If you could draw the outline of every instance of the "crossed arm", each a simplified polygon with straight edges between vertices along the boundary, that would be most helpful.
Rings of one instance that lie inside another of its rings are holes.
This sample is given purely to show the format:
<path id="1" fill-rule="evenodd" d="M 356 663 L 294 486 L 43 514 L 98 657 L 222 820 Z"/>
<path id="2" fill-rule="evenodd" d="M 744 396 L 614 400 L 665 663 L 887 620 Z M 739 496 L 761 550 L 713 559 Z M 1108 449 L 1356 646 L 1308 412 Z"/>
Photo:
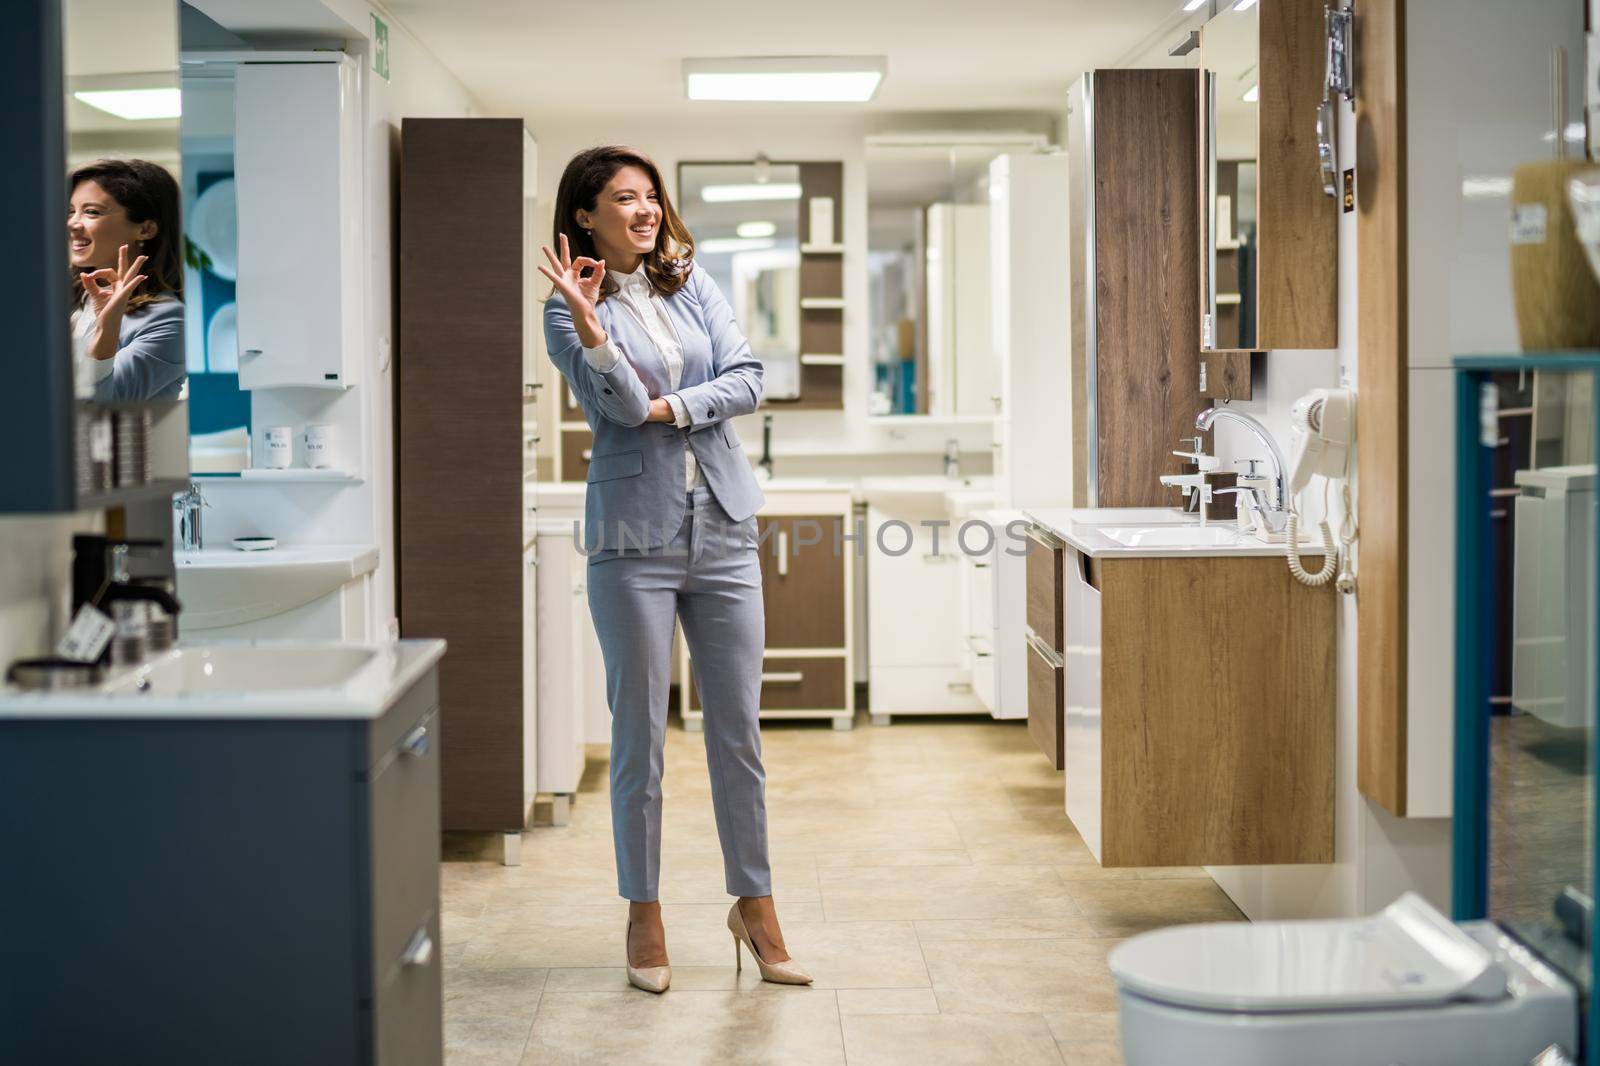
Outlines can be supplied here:
<path id="1" fill-rule="evenodd" d="M 671 420 L 695 432 L 758 408 L 761 395 L 763 368 L 740 331 L 727 302 L 711 279 L 695 268 L 687 283 L 700 307 L 712 347 L 712 376 L 707 382 L 679 389 L 673 396 L 680 402 L 671 405 Z M 564 298 L 558 292 L 548 300 L 543 317 L 548 351 L 584 408 L 624 426 L 638 426 L 651 418 L 652 400 L 665 399 L 651 396 L 627 358 L 616 358 L 602 371 L 586 355 Z"/>

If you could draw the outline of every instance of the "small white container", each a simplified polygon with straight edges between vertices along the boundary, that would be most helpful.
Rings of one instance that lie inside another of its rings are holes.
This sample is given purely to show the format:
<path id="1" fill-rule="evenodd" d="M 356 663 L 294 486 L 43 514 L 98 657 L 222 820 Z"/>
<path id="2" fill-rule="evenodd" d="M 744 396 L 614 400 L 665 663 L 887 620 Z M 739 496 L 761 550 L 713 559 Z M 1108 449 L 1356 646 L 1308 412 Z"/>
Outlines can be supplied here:
<path id="1" fill-rule="evenodd" d="M 309 424 L 305 427 L 304 442 L 304 454 L 307 466 L 314 469 L 327 469 L 336 465 L 336 451 L 337 435 L 336 426 L 329 424 Z"/>
<path id="2" fill-rule="evenodd" d="M 268 427 L 263 430 L 263 465 L 270 469 L 288 469 L 292 464 L 293 455 L 292 438 L 292 428 L 288 426 Z"/>
<path id="3" fill-rule="evenodd" d="M 809 243 L 817 245 L 831 245 L 835 243 L 834 228 L 834 198 L 821 196 L 809 199 Z"/>

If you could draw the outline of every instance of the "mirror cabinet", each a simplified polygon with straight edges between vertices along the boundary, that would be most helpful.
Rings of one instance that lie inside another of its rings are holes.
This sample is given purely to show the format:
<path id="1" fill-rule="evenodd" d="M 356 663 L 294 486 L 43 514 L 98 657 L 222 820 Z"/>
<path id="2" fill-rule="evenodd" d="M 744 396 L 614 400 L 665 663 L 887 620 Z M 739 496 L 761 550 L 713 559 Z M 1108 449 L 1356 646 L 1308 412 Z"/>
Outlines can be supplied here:
<path id="1" fill-rule="evenodd" d="M 1261 3 L 1220 5 L 1199 31 L 1204 84 L 1201 109 L 1201 344 L 1210 370 L 1202 390 L 1221 398 L 1248 396 L 1249 353 L 1281 349 L 1324 349 L 1337 347 L 1337 205 L 1323 191 L 1316 141 L 1316 108 L 1322 98 L 1324 34 L 1322 0 L 1265 0 Z"/>

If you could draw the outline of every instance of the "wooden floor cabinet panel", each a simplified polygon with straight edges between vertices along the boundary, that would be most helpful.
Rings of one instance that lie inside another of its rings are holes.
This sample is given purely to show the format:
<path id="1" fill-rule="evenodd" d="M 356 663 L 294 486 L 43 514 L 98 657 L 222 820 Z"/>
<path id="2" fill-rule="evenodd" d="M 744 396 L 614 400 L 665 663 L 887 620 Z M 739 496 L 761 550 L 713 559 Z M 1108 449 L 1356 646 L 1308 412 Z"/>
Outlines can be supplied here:
<path id="1" fill-rule="evenodd" d="M 1243 865 L 1333 861 L 1334 718 L 1334 597 L 1330 588 L 1309 589 L 1291 578 L 1281 558 L 1214 558 L 1106 560 L 1099 572 L 1101 679 L 1098 721 L 1100 778 L 1098 858 L 1108 866 Z M 1092 743 L 1092 735 L 1068 728 L 1068 793 L 1073 796 L 1073 744 Z M 1079 645 L 1077 630 L 1069 619 L 1069 645 Z"/>
<path id="2" fill-rule="evenodd" d="M 845 561 L 841 551 L 850 549 L 850 544 L 835 552 L 835 536 L 843 531 L 843 519 L 838 515 L 785 515 L 759 517 L 760 556 L 766 612 L 766 648 L 844 648 L 846 641 Z"/>
<path id="3" fill-rule="evenodd" d="M 1064 724 L 1065 677 L 1062 665 L 1031 637 L 1028 642 L 1027 672 L 1028 726 L 1031 737 L 1057 770 L 1065 769 Z"/>
<path id="4" fill-rule="evenodd" d="M 1064 650 L 1063 602 L 1063 549 L 1052 540 L 1040 539 L 1049 535 L 1030 530 L 1026 548 L 1026 619 L 1028 627 L 1047 647 L 1059 653 Z"/>

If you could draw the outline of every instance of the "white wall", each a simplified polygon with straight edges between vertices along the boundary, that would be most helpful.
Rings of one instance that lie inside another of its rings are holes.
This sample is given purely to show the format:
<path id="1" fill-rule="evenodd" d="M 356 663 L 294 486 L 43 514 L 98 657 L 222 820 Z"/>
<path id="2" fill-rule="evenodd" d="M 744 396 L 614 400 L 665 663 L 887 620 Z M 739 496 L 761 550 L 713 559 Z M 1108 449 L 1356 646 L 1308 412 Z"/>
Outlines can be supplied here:
<path id="1" fill-rule="evenodd" d="M 103 532 L 103 518 L 98 512 L 55 516 L 0 516 L 0 643 L 0 668 L 18 658 L 49 654 L 56 639 L 65 631 L 69 618 L 71 579 L 71 539 L 74 534 Z"/>
<path id="2" fill-rule="evenodd" d="M 626 118 L 570 125 L 543 119 L 530 124 L 539 145 L 539 242 L 550 242 L 554 200 L 563 168 L 576 151 L 602 143 L 633 144 L 654 158 L 670 191 L 675 195 L 679 162 L 748 160 L 763 152 L 774 161 L 841 161 L 844 166 L 843 211 L 845 327 L 844 411 L 774 411 L 774 454 L 778 476 L 853 475 L 869 467 L 874 474 L 941 473 L 946 439 L 961 441 L 963 472 L 988 472 L 992 431 L 989 425 L 948 425 L 910 419 L 894 423 L 867 421 L 869 342 L 867 256 L 867 192 L 864 137 L 889 130 L 1018 129 L 1050 135 L 1054 116 L 1043 113 L 877 115 L 843 111 L 837 116 L 753 121 L 747 116 L 721 119 L 712 112 L 694 122 L 668 126 Z M 761 414 L 735 420 L 742 441 L 752 454 L 760 452 Z M 553 427 L 557 418 L 558 389 L 546 388 L 540 423 Z M 559 377 L 544 352 L 540 339 L 542 381 L 553 382 Z M 542 447 L 549 450 L 555 435 L 545 432 Z M 540 278 L 540 297 L 549 290 Z"/>
<path id="3" fill-rule="evenodd" d="M 392 636 L 395 613 L 394 385 L 393 366 L 388 357 L 396 325 L 397 256 L 395 248 L 400 125 L 405 117 L 464 117 L 482 113 L 476 99 L 399 22 L 380 8 L 372 7 L 389 25 L 389 81 L 373 72 L 367 37 L 346 40 L 362 71 L 365 153 L 365 310 L 356 386 L 346 392 L 278 391 L 252 397 L 257 434 L 264 425 L 330 421 L 339 426 L 343 462 L 361 471 L 365 480 L 358 486 L 307 484 L 263 485 L 211 479 L 204 488 L 212 509 L 206 513 L 206 537 L 215 545 L 241 534 L 271 534 L 284 543 L 375 543 L 380 551 L 378 568 L 371 576 L 371 616 L 367 621 L 368 637 Z M 340 18 L 350 22 L 349 3 L 336 5 Z M 371 18 L 357 19 L 368 33 Z"/>

